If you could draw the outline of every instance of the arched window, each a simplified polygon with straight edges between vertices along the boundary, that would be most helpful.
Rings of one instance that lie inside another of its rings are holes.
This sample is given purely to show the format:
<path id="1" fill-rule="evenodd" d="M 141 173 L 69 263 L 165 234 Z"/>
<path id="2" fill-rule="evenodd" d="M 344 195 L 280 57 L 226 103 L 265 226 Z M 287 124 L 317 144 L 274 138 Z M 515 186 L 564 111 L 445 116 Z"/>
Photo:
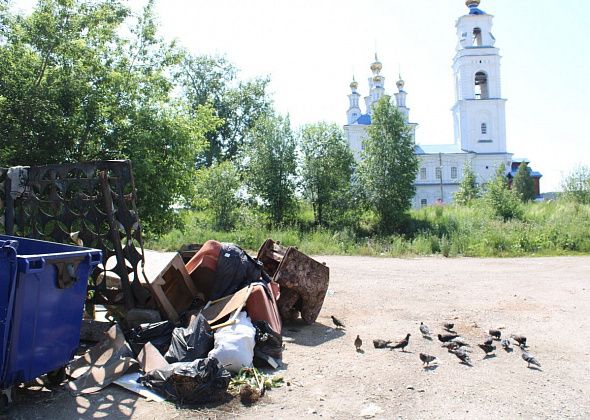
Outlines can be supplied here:
<path id="1" fill-rule="evenodd" d="M 473 33 L 472 44 L 474 46 L 481 46 L 482 44 L 482 36 L 481 29 L 478 27 L 477 27 L 473 29 Z"/>
<path id="2" fill-rule="evenodd" d="M 480 71 L 475 74 L 475 99 L 488 99 L 489 97 L 488 90 L 488 86 L 487 75 L 484 71 Z"/>
<path id="3" fill-rule="evenodd" d="M 486 133 L 487 135 L 487 124 L 485 123 L 481 123 L 481 134 L 485 135 Z"/>

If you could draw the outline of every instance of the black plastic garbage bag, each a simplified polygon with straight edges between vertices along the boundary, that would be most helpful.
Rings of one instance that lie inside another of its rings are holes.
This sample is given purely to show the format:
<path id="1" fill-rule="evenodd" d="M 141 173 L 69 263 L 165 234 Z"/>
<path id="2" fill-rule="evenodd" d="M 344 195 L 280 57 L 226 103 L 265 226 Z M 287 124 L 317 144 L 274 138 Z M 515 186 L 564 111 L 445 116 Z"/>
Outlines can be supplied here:
<path id="1" fill-rule="evenodd" d="M 213 349 L 214 345 L 213 333 L 208 323 L 200 312 L 197 316 L 193 317 L 191 322 L 187 328 L 175 328 L 172 334 L 172 340 L 168 350 L 165 355 L 166 360 L 170 363 L 183 362 L 188 362 L 207 357 L 208 353 Z"/>
<path id="2" fill-rule="evenodd" d="M 267 321 L 261 320 L 253 322 L 253 324 L 256 330 L 254 356 L 259 361 L 263 361 L 269 364 L 273 367 L 272 362 L 268 360 L 268 356 L 276 360 L 274 361 L 279 361 L 282 359 L 283 345 L 281 334 L 275 332 Z"/>
<path id="3" fill-rule="evenodd" d="M 218 401 L 224 397 L 232 375 L 224 368 L 220 366 L 216 358 L 197 359 L 191 362 L 175 363 L 164 369 L 154 370 L 139 378 L 139 382 L 157 392 L 165 398 L 180 404 L 200 404 Z"/>
<path id="4" fill-rule="evenodd" d="M 229 243 L 222 243 L 221 250 L 217 262 L 215 277 L 215 285 L 209 300 L 215 300 L 232 294 L 253 282 L 259 281 L 261 277 L 266 282 L 271 280 L 263 270 L 263 266 L 261 262 L 251 257 L 237 245 Z"/>
<path id="5" fill-rule="evenodd" d="M 161 354 L 165 354 L 168 350 L 172 339 L 172 334 L 175 328 L 174 324 L 169 321 L 162 321 L 162 322 L 143 324 L 129 331 L 126 336 L 126 339 L 129 343 L 135 355 L 137 356 L 147 342 L 151 342 L 158 350 Z"/>

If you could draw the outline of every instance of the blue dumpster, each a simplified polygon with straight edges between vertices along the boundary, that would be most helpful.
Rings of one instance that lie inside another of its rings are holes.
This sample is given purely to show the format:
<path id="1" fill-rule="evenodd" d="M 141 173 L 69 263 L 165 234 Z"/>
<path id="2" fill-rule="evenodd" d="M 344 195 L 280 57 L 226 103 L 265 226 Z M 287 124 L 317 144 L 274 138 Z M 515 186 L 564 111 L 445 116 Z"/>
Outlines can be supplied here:
<path id="1" fill-rule="evenodd" d="M 7 390 L 15 384 L 26 382 L 44 374 L 57 370 L 68 364 L 73 357 L 79 344 L 80 331 L 88 279 L 94 267 L 101 262 L 102 255 L 100 250 L 4 235 L 0 235 L 0 385 L 2 402 L 6 403 Z"/>

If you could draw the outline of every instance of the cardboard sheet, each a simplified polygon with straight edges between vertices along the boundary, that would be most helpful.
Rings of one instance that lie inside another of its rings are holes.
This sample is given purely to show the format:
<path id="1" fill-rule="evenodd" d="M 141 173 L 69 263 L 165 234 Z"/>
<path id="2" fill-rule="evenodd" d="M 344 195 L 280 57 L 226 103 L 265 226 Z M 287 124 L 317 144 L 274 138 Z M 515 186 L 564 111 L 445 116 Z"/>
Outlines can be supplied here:
<path id="1" fill-rule="evenodd" d="M 235 315 L 241 311 L 250 295 L 252 288 L 248 286 L 231 295 L 227 296 L 216 301 L 210 302 L 207 307 L 202 310 L 202 313 L 212 327 L 222 319 L 227 316 L 233 313 Z"/>
<path id="2" fill-rule="evenodd" d="M 157 350 L 155 346 L 149 342 L 144 345 L 144 347 L 138 355 L 139 363 L 143 371 L 147 373 L 157 369 L 162 369 L 166 368 L 169 364 L 161 353 Z"/>

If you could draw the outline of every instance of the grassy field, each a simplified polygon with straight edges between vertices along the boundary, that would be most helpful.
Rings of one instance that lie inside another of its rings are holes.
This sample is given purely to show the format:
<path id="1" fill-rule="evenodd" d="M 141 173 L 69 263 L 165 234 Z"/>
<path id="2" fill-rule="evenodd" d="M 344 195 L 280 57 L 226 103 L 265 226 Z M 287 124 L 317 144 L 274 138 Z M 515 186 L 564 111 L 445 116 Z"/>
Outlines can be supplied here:
<path id="1" fill-rule="evenodd" d="M 565 200 L 523 204 L 523 216 L 518 219 L 504 221 L 493 218 L 483 202 L 470 206 L 433 206 L 410 212 L 403 234 L 384 236 L 370 233 L 371 228 L 334 230 L 312 227 L 307 212 L 302 212 L 302 221 L 297 226 L 278 229 L 266 229 L 263 223 L 248 213 L 244 214 L 236 229 L 229 231 L 215 231 L 205 221 L 202 213 L 184 212 L 185 230 L 174 230 L 159 238 L 148 240 L 145 246 L 151 249 L 176 250 L 187 243 L 202 243 L 209 239 L 235 243 L 246 249 L 256 250 L 268 237 L 288 245 L 298 246 L 304 253 L 320 255 L 409 256 L 413 255 L 476 256 L 480 257 L 495 256 L 572 255 L 590 253 L 590 205 L 584 205 Z"/>

